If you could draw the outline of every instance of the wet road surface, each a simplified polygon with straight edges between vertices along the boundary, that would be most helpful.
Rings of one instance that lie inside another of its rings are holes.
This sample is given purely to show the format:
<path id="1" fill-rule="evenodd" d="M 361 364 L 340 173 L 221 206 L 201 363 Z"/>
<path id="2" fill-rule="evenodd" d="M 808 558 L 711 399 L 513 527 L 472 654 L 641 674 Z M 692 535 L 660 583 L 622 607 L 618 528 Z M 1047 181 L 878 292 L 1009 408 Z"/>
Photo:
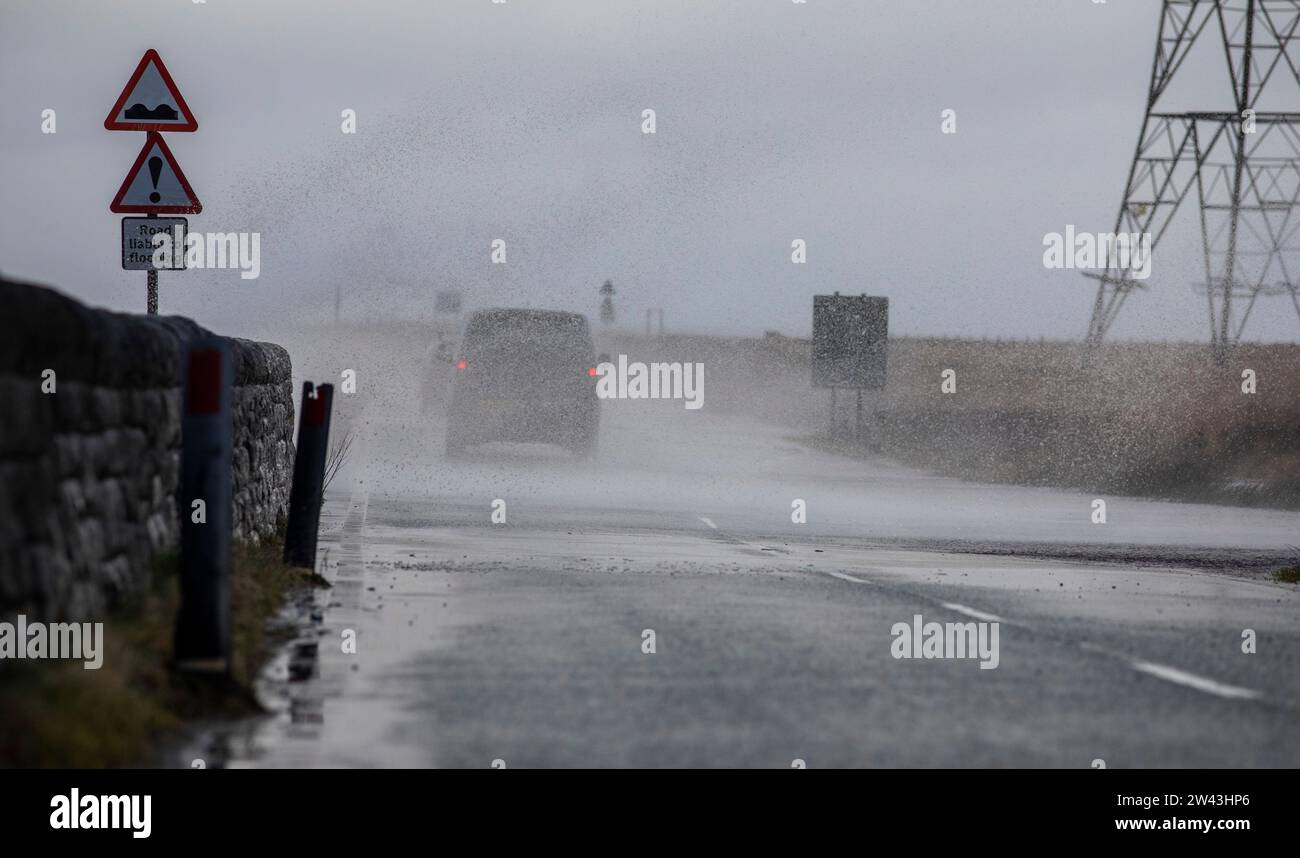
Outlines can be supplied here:
<path id="1" fill-rule="evenodd" d="M 1259 574 L 1300 542 L 1300 518 L 1295 513 L 1107 498 L 1107 522 L 1093 524 L 1091 494 L 964 483 L 878 462 L 854 461 L 807 449 L 778 428 L 739 416 L 692 412 L 688 421 L 659 403 L 606 403 L 601 454 L 591 463 L 545 448 L 493 445 L 464 462 L 443 461 L 439 421 L 365 415 L 353 460 L 331 493 L 322 522 L 322 573 L 332 582 L 299 645 L 273 666 L 265 689 L 278 714 L 240 727 L 228 737 L 232 766 L 788 766 L 1091 766 L 1294 766 L 1300 764 L 1300 591 Z M 891 629 L 918 616 L 925 621 L 999 623 L 998 667 L 981 670 L 979 659 L 895 659 Z M 805 501 L 807 523 L 790 519 L 794 500 Z M 506 522 L 492 523 L 493 500 L 505 501 Z M 1254 631 L 1256 652 L 1242 652 L 1244 630 Z M 355 632 L 355 653 L 341 642 Z"/>

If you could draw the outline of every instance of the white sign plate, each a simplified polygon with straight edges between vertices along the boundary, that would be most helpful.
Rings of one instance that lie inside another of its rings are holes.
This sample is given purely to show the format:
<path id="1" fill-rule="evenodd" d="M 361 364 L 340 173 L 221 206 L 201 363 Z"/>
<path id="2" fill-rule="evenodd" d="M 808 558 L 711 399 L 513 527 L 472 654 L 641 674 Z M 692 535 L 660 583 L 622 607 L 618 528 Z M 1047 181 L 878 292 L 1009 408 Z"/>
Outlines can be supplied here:
<path id="1" fill-rule="evenodd" d="M 185 266 L 185 241 L 188 224 L 186 217 L 128 217 L 122 219 L 122 269 L 127 270 L 183 270 Z M 153 263 L 153 256 L 157 246 L 154 241 L 154 236 L 159 234 L 167 235 L 171 242 L 171 266 L 156 267 Z"/>

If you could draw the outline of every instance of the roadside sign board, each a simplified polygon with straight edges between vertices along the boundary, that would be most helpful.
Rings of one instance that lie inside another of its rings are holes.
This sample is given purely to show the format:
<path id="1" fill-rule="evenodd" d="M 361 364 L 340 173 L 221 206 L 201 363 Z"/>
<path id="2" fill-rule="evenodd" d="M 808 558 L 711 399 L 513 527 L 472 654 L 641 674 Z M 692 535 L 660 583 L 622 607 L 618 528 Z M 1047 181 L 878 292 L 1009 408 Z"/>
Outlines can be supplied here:
<path id="1" fill-rule="evenodd" d="M 462 294 L 458 291 L 445 290 L 443 291 L 437 291 L 435 295 L 435 313 L 460 314 L 462 305 Z"/>
<path id="2" fill-rule="evenodd" d="M 167 131 L 190 132 L 197 130 L 197 122 L 157 52 L 149 48 L 145 53 L 103 124 L 107 130 L 141 131 Z"/>
<path id="3" fill-rule="evenodd" d="M 161 135 L 151 131 L 147 136 L 145 144 L 110 206 L 110 210 L 117 213 L 148 214 L 194 214 L 202 211 L 202 206 Z"/>
<path id="4" fill-rule="evenodd" d="M 813 385 L 819 387 L 870 389 L 883 389 L 886 382 L 888 327 L 888 297 L 842 296 L 838 294 L 814 296 L 812 349 L 811 356 Z"/>
<path id="5" fill-rule="evenodd" d="M 121 220 L 122 241 L 122 269 L 127 270 L 183 270 L 185 266 L 185 240 L 188 224 L 187 219 L 178 217 L 128 217 Z M 154 235 L 165 234 L 171 242 L 170 265 L 154 266 L 153 259 L 155 250 Z"/>

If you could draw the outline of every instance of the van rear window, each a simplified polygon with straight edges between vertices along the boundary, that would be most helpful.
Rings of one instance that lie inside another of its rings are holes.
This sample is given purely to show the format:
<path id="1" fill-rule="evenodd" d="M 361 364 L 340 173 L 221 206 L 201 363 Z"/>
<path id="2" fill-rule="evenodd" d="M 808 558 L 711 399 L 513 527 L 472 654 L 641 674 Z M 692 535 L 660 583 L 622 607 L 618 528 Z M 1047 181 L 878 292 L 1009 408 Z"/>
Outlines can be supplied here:
<path id="1" fill-rule="evenodd" d="M 589 351 L 591 347 L 588 325 L 582 316 L 565 314 L 496 313 L 477 316 L 471 320 L 467 329 L 466 344 L 471 350 L 477 351 L 556 352 Z"/>

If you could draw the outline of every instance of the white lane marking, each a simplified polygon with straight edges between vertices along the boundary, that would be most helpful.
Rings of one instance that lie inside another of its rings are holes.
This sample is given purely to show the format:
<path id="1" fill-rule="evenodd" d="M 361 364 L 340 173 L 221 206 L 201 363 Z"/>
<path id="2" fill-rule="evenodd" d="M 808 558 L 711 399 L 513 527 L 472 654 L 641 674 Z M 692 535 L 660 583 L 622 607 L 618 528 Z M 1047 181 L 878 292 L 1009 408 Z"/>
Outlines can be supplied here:
<path id="1" fill-rule="evenodd" d="M 1207 693 L 1230 699 L 1258 699 L 1262 697 L 1262 693 L 1249 689 L 1225 684 L 1166 666 L 1144 661 L 1130 661 L 1133 669 L 1162 679 Z M 941 603 L 942 607 L 986 622 L 1005 622 L 1000 617 L 956 603 Z M 842 580 L 860 584 L 870 584 L 870 582 L 838 571 L 827 570 L 827 574 Z M 1080 648 L 1116 655 L 1087 642 L 1079 642 Z"/>
<path id="2" fill-rule="evenodd" d="M 983 612 L 955 603 L 941 603 L 942 607 L 983 621 L 992 622 L 1004 622 L 1001 618 L 995 615 Z"/>
<path id="3" fill-rule="evenodd" d="M 699 519 L 712 529 L 717 529 L 717 525 L 708 517 L 700 517 Z"/>
<path id="4" fill-rule="evenodd" d="M 1136 670 L 1175 683 L 1183 685 L 1211 694 L 1230 699 L 1256 699 L 1262 696 L 1260 692 L 1244 688 L 1224 684 L 1180 670 L 1159 664 L 1141 661 L 1132 661 L 1131 666 Z"/>
<path id="5" fill-rule="evenodd" d="M 870 584 L 870 582 L 844 573 L 828 570 L 827 574 L 842 580 L 860 584 Z"/>

